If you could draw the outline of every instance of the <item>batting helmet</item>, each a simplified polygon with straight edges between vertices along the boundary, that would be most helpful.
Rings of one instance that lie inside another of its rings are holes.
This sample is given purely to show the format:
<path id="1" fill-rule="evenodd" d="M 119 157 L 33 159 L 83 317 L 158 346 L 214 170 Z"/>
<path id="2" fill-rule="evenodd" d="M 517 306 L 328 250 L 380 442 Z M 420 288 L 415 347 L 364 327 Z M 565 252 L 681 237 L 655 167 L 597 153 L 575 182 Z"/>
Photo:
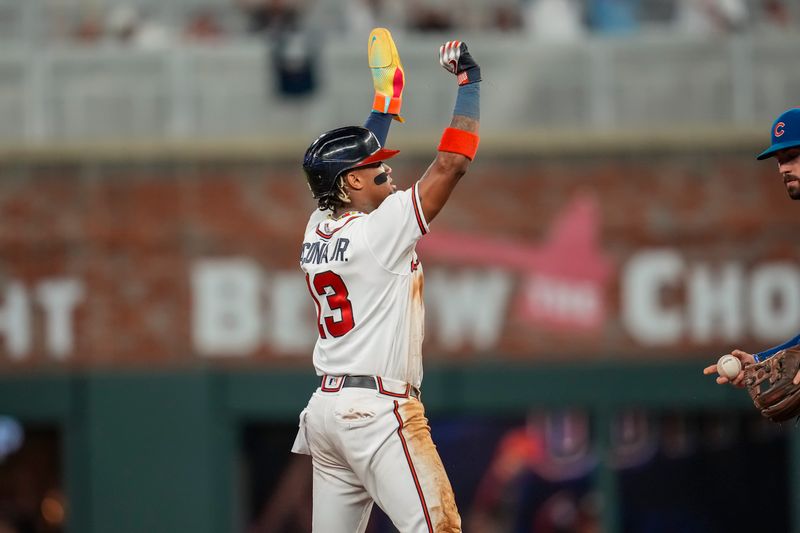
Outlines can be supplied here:
<path id="1" fill-rule="evenodd" d="M 307 150 L 304 157 L 303 167 L 314 198 L 320 198 L 330 194 L 335 188 L 337 178 L 344 172 L 362 166 L 388 159 L 396 155 L 399 151 L 382 148 L 376 136 L 367 128 L 355 126 L 348 126 L 329 131 L 323 134 L 314 141 Z"/>

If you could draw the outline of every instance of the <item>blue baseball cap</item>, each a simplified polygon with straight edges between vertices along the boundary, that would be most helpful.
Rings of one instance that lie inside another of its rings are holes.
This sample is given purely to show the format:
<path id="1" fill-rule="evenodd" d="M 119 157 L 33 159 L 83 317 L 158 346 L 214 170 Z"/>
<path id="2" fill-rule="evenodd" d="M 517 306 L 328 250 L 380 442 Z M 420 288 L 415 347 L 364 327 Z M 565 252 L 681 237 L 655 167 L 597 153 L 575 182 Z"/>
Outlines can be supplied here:
<path id="1" fill-rule="evenodd" d="M 756 157 L 759 161 L 773 156 L 777 151 L 800 146 L 800 108 L 793 108 L 784 112 L 777 118 L 773 124 L 771 134 L 771 146 Z"/>

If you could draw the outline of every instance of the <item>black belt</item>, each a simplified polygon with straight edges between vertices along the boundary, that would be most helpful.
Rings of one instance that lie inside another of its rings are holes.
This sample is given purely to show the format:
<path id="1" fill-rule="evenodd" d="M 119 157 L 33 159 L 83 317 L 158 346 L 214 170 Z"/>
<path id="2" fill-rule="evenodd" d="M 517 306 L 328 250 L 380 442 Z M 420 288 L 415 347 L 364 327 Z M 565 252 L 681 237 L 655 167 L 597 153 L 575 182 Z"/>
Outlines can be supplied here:
<path id="1" fill-rule="evenodd" d="M 420 398 L 420 391 L 418 388 L 411 385 L 407 385 L 407 393 L 396 393 L 387 391 L 383 388 L 381 383 L 379 383 L 380 379 L 373 376 L 356 376 L 348 375 L 343 378 L 342 388 L 349 387 L 365 388 L 370 389 L 377 390 L 383 394 L 396 397 L 407 397 L 409 396 L 418 399 Z"/>

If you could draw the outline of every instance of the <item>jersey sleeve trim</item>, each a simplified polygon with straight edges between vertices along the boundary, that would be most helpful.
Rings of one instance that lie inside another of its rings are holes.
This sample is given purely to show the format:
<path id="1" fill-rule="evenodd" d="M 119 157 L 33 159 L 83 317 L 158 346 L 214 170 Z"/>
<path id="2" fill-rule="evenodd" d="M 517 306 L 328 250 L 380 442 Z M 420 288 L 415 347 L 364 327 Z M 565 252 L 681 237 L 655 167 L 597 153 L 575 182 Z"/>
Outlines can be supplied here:
<path id="1" fill-rule="evenodd" d="M 422 235 L 428 234 L 429 228 L 427 222 L 425 219 L 421 204 L 421 200 L 419 196 L 419 182 L 414 184 L 412 192 L 412 203 L 417 222 L 419 226 Z"/>

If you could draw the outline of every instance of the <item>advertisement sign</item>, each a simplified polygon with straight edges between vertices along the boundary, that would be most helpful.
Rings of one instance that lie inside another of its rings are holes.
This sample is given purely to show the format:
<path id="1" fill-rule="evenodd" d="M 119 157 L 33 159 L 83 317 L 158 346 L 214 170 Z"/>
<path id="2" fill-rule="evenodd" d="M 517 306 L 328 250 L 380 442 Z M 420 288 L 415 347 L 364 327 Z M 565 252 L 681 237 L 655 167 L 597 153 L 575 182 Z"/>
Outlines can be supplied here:
<path id="1" fill-rule="evenodd" d="M 720 155 L 672 157 L 586 160 L 577 165 L 551 161 L 528 162 L 491 160 L 466 177 L 417 249 L 425 277 L 426 328 L 425 353 L 429 359 L 632 359 L 696 357 L 710 360 L 735 347 L 757 351 L 794 336 L 800 326 L 800 249 L 790 230 L 798 213 L 772 171 L 743 156 Z M 314 206 L 295 168 L 231 165 L 199 171 L 179 166 L 171 170 L 98 169 L 99 179 L 85 179 L 81 166 L 61 168 L 57 177 L 45 168 L 32 167 L 25 177 L 0 183 L 0 209 L 6 220 L 0 236 L 0 367 L 189 364 L 200 361 L 307 364 L 316 338 L 315 310 L 299 266 L 303 229 Z M 414 177 L 424 169 L 412 166 L 394 170 Z M 698 178 L 697 168 L 709 171 Z"/>

